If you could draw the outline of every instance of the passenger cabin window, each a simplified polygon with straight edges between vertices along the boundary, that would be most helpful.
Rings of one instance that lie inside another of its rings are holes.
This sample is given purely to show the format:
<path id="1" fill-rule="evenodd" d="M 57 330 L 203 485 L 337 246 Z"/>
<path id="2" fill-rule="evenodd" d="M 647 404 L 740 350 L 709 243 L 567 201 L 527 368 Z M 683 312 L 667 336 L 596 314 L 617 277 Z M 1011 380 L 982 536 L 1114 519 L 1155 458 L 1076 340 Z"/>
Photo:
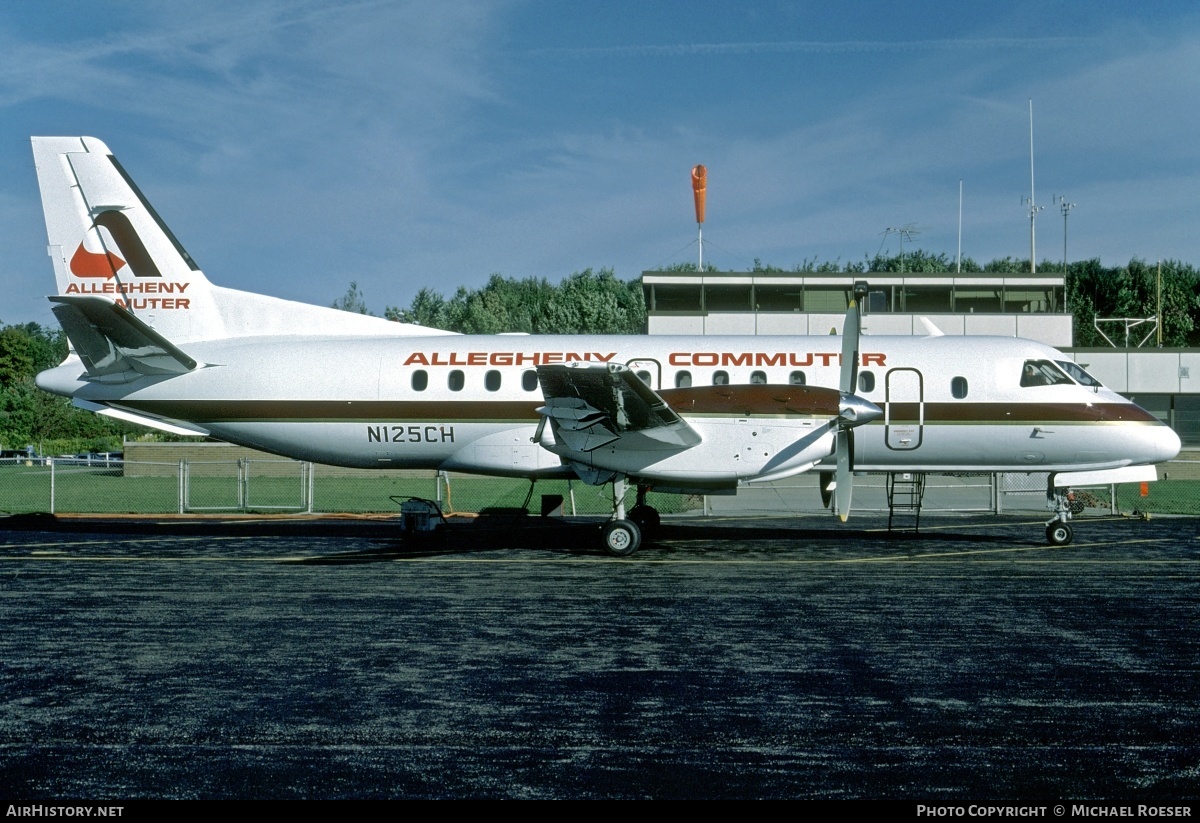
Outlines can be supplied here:
<path id="1" fill-rule="evenodd" d="M 652 385 L 652 378 L 650 372 L 643 370 L 637 372 L 637 376 L 648 386 Z"/>
<path id="2" fill-rule="evenodd" d="M 951 379 L 951 390 L 952 396 L 956 399 L 963 399 L 967 397 L 968 393 L 968 382 L 966 378 L 961 376 L 957 376 Z"/>
<path id="3" fill-rule="evenodd" d="M 460 370 L 454 370 L 449 373 L 448 380 L 448 386 L 451 391 L 457 392 L 463 390 L 465 383 L 464 372 Z"/>
<path id="4" fill-rule="evenodd" d="M 675 384 L 676 388 L 690 388 L 692 385 L 692 374 L 688 371 L 681 371 L 676 373 L 675 380 Z"/>
<path id="5" fill-rule="evenodd" d="M 750 384 L 764 384 L 768 383 L 766 373 L 762 371 L 753 371 L 750 376 Z"/>
<path id="6" fill-rule="evenodd" d="M 792 371 L 789 376 L 789 384 L 802 386 L 807 384 L 804 371 Z"/>
<path id="7" fill-rule="evenodd" d="M 522 387 L 527 392 L 535 391 L 538 387 L 538 380 L 536 371 L 528 370 L 522 373 Z"/>
<path id="8" fill-rule="evenodd" d="M 1020 382 L 1020 387 L 1031 387 L 1064 384 L 1071 384 L 1071 379 L 1049 360 L 1028 360 L 1023 364 Z"/>
<path id="9" fill-rule="evenodd" d="M 428 373 L 424 370 L 418 370 L 413 372 L 411 380 L 412 389 L 416 391 L 425 391 L 428 385 Z"/>
<path id="10" fill-rule="evenodd" d="M 860 393 L 868 393 L 874 390 L 875 386 L 875 375 L 870 371 L 864 371 L 859 374 L 859 389 Z"/>
<path id="11" fill-rule="evenodd" d="M 501 372 L 497 370 L 489 370 L 485 375 L 485 387 L 488 391 L 493 392 L 498 391 L 501 386 Z"/>
<path id="12" fill-rule="evenodd" d="M 729 385 L 729 374 L 725 371 L 716 371 L 713 375 L 713 385 Z"/>

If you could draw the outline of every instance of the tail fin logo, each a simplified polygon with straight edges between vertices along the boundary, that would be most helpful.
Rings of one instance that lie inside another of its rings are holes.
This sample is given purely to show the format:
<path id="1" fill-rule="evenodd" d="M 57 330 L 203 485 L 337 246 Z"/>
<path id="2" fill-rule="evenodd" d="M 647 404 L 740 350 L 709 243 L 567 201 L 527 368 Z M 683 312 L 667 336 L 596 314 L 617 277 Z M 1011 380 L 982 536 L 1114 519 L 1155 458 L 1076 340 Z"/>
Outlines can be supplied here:
<path id="1" fill-rule="evenodd" d="M 81 278 L 100 278 L 109 279 L 115 276 L 119 270 L 128 265 L 134 276 L 139 278 L 162 277 L 160 270 L 127 216 L 116 210 L 109 210 L 96 215 L 92 228 L 105 251 L 99 253 L 88 250 L 82 241 L 72 258 L 70 266 L 72 273 Z M 121 255 L 106 250 L 114 247 Z"/>
<path id="2" fill-rule="evenodd" d="M 88 251 L 82 241 L 70 261 L 70 270 L 76 276 L 82 278 L 103 278 L 108 279 L 114 277 L 119 269 L 125 266 L 125 261 L 111 252 L 106 251 L 99 253 Z"/>

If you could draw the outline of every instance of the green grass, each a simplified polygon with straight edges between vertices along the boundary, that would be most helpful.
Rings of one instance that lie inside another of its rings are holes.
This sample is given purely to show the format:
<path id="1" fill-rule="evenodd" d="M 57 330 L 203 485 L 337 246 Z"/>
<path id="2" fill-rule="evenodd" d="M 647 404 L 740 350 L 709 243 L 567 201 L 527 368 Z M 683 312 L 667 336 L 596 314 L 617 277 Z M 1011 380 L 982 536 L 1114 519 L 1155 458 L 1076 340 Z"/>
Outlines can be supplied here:
<path id="1" fill-rule="evenodd" d="M 56 467 L 54 482 L 54 511 L 61 513 L 173 513 L 179 510 L 179 482 L 177 477 L 126 477 L 84 467 Z M 398 504 L 390 498 L 415 497 L 434 499 L 437 493 L 434 477 L 409 477 L 381 473 L 378 477 L 321 477 L 319 468 L 314 489 L 314 512 L 398 513 Z M 530 489 L 527 480 L 454 475 L 443 490 L 443 506 L 447 511 L 476 512 L 490 508 L 516 508 L 522 506 Z M 50 468 L 0 465 L 0 511 L 12 513 L 50 512 Z M 299 470 L 292 477 L 250 476 L 247 511 L 304 510 Z M 187 511 L 239 511 L 237 479 L 232 468 L 228 477 L 191 476 L 189 484 Z M 577 514 L 608 513 L 612 504 L 610 487 L 590 487 L 581 482 L 573 482 Z M 540 512 L 541 495 L 558 494 L 564 498 L 564 512 L 570 513 L 570 494 L 567 481 L 539 481 L 529 502 L 530 511 Z M 699 497 L 651 494 L 648 501 L 662 512 L 677 512 L 701 507 Z M 626 501 L 632 506 L 635 494 L 630 488 Z"/>
<path id="2" fill-rule="evenodd" d="M 125 477 L 97 468 L 65 466 L 55 469 L 54 510 L 60 513 L 172 513 L 179 510 L 178 477 Z M 434 476 L 415 477 L 386 473 L 370 477 L 322 477 L 318 467 L 313 505 L 314 512 L 397 513 L 399 505 L 390 498 L 437 498 Z M 492 508 L 517 508 L 524 504 L 530 485 L 525 480 L 454 475 L 443 489 L 443 508 L 448 512 L 477 512 Z M 1163 480 L 1149 484 L 1149 496 L 1142 497 L 1137 483 L 1118 486 L 1119 510 L 1200 515 L 1200 480 Z M 50 512 L 50 470 L 42 466 L 0 465 L 0 513 Z M 288 477 L 250 476 L 246 511 L 301 511 L 303 499 L 299 469 Z M 188 503 L 189 511 L 238 511 L 238 491 L 234 467 L 226 477 L 191 476 Z M 577 514 L 602 514 L 610 511 L 610 486 L 592 487 L 577 481 L 572 483 Z M 700 497 L 650 493 L 648 502 L 666 514 L 701 508 Z M 567 481 L 538 481 L 528 505 L 532 512 L 540 513 L 542 495 L 558 494 L 564 498 L 564 512 L 570 513 L 570 493 Z M 1107 490 L 1090 490 L 1101 504 L 1107 506 Z M 628 490 L 627 505 L 633 504 L 634 491 Z"/>
<path id="3" fill-rule="evenodd" d="M 1188 480 L 1160 480 L 1148 484 L 1148 496 L 1142 497 L 1138 484 L 1125 484 L 1117 487 L 1117 497 L 1119 509 L 1123 512 L 1135 511 L 1180 514 L 1200 514 L 1200 481 Z"/>

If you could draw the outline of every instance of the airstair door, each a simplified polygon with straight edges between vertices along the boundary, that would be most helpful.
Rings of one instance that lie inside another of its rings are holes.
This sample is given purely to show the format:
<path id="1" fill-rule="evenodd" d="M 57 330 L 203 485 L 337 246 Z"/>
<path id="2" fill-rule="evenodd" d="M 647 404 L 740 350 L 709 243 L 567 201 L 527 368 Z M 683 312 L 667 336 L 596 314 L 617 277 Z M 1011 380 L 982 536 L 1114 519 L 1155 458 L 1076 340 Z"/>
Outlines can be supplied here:
<path id="1" fill-rule="evenodd" d="M 885 442 L 888 448 L 895 450 L 913 450 L 919 448 L 922 442 L 924 419 L 923 378 L 920 372 L 911 368 L 897 368 L 889 371 L 886 376 L 885 431 Z"/>

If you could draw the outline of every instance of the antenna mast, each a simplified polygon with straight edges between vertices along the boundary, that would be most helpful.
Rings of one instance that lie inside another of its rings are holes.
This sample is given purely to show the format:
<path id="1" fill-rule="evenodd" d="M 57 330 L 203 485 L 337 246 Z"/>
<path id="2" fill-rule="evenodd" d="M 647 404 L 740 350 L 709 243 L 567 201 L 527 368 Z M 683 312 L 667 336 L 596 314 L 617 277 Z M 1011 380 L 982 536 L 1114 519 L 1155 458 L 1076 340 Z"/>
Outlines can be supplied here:
<path id="1" fill-rule="evenodd" d="M 900 235 L 900 251 L 899 255 L 900 273 L 904 273 L 904 263 L 903 258 L 904 248 L 904 241 L 906 238 L 911 242 L 913 236 L 921 233 L 921 230 L 916 227 L 916 224 L 910 223 L 900 227 L 889 227 L 883 232 L 885 240 L 887 236 L 894 233 Z"/>

